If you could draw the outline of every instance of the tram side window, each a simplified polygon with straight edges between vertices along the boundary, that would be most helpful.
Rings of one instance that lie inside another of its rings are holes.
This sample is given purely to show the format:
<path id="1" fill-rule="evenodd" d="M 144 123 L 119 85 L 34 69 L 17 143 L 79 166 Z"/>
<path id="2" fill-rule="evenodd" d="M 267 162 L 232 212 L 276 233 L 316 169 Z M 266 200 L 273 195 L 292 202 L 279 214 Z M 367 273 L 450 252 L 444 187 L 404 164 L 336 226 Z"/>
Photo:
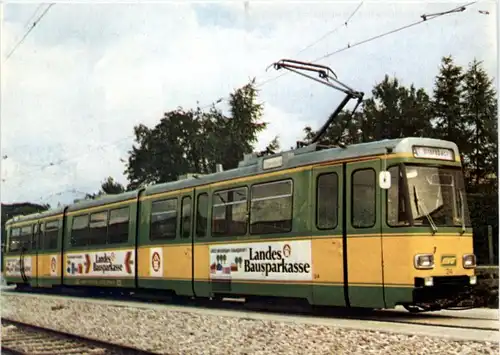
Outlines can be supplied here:
<path id="1" fill-rule="evenodd" d="M 33 235 L 33 227 L 34 226 L 30 225 L 29 226 L 25 226 L 21 228 L 20 238 L 20 242 L 22 250 L 26 251 L 31 250 Z"/>
<path id="2" fill-rule="evenodd" d="M 406 226 L 411 225 L 407 217 L 405 195 L 403 191 L 404 186 L 402 174 L 399 166 L 393 166 L 388 169 L 391 175 L 391 187 L 386 191 L 387 201 L 387 224 L 392 227 L 397 226 Z"/>
<path id="3" fill-rule="evenodd" d="M 337 227 L 338 221 L 338 177 L 336 173 L 326 173 L 318 176 L 317 181 L 317 194 L 316 199 L 317 203 L 316 216 L 316 224 L 318 229 L 333 229 Z"/>
<path id="4" fill-rule="evenodd" d="M 247 216 L 248 212 L 247 199 L 248 190 L 246 186 L 239 188 L 215 192 L 213 195 L 212 208 L 212 236 L 232 236 L 245 235 L 247 231 Z"/>
<path id="5" fill-rule="evenodd" d="M 129 207 L 124 207 L 126 208 L 122 208 L 111 210 L 110 213 L 108 229 L 108 243 L 111 244 L 123 243 L 128 241 L 129 231 Z"/>
<path id="6" fill-rule="evenodd" d="M 106 211 L 90 214 L 90 222 L 89 226 L 90 230 L 88 237 L 88 245 L 101 245 L 106 244 L 107 240 L 107 232 L 108 212 Z"/>
<path id="7" fill-rule="evenodd" d="M 250 234 L 263 234 L 282 233 L 291 231 L 292 226 L 293 194 L 293 184 L 291 180 L 273 182 L 254 185 L 252 187 L 250 222 Z"/>
<path id="8" fill-rule="evenodd" d="M 196 228 L 196 237 L 201 238 L 206 237 L 207 233 L 208 219 L 208 193 L 203 193 L 199 195 L 198 194 L 197 203 Z"/>
<path id="9" fill-rule="evenodd" d="M 32 245 L 32 249 L 36 250 L 41 248 L 41 242 L 39 232 L 39 226 L 38 224 L 34 224 L 33 227 L 33 232 Z"/>
<path id="10" fill-rule="evenodd" d="M 180 234 L 181 238 L 190 238 L 191 236 L 191 198 L 190 196 L 186 196 L 182 198 L 181 209 L 181 232 Z"/>
<path id="11" fill-rule="evenodd" d="M 351 190 L 352 194 L 351 207 L 351 223 L 354 228 L 367 228 L 375 226 L 376 212 L 376 177 L 374 169 L 363 169 L 361 170 L 356 170 L 352 175 L 351 183 L 352 185 Z"/>
<path id="12" fill-rule="evenodd" d="M 9 241 L 9 252 L 15 252 L 20 251 L 21 244 L 20 235 L 20 228 L 12 228 L 11 231 L 11 233 Z"/>
<path id="13" fill-rule="evenodd" d="M 59 231 L 59 221 L 51 221 L 53 222 L 48 222 L 41 226 L 42 231 L 41 235 L 43 240 L 42 247 L 44 249 L 55 249 L 57 248 L 57 244 Z"/>
<path id="14" fill-rule="evenodd" d="M 151 221 L 150 236 L 150 240 L 158 240 L 167 239 L 172 240 L 176 238 L 177 226 L 177 198 L 175 198 L 166 200 L 156 201 L 152 203 Z"/>
<path id="15" fill-rule="evenodd" d="M 45 223 L 41 223 L 39 226 L 38 243 L 38 248 L 41 250 L 48 248 L 46 245 L 47 244 L 45 240 Z M 36 227 L 38 227 L 37 224 Z"/>
<path id="16" fill-rule="evenodd" d="M 84 246 L 88 244 L 89 224 L 89 218 L 88 214 L 84 214 L 86 215 L 75 216 L 73 219 L 71 239 L 71 246 Z"/>

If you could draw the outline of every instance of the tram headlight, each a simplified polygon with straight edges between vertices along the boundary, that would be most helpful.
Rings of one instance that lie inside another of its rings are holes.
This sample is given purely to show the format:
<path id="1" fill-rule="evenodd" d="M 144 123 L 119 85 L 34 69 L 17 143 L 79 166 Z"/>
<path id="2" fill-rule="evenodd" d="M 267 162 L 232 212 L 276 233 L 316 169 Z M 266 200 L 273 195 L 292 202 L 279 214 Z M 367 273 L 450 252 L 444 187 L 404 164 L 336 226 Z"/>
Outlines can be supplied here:
<path id="1" fill-rule="evenodd" d="M 463 267 L 466 269 L 468 269 L 476 267 L 476 258 L 474 254 L 467 254 L 463 255 Z"/>
<path id="2" fill-rule="evenodd" d="M 434 255 L 432 254 L 416 254 L 414 258 L 414 267 L 417 269 L 424 269 L 422 270 L 429 269 L 433 269 L 434 267 Z"/>

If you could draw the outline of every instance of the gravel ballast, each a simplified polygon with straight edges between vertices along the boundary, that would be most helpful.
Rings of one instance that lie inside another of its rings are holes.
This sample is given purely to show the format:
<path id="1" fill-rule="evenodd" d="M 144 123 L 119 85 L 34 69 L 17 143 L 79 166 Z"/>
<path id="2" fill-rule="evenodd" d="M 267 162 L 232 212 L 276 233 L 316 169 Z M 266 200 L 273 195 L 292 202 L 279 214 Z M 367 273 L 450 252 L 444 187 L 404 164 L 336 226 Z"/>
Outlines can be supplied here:
<path id="1" fill-rule="evenodd" d="M 499 354 L 499 344 L 490 342 L 456 341 L 433 337 L 344 329 L 330 326 L 280 322 L 269 320 L 256 320 L 233 317 L 174 311 L 166 309 L 148 309 L 97 304 L 75 299 L 52 299 L 33 297 L 17 297 L 13 295 L 1 294 L 2 316 L 28 323 L 106 341 L 133 346 L 146 350 L 167 354 L 250 354 L 336 354 L 470 354 Z"/>

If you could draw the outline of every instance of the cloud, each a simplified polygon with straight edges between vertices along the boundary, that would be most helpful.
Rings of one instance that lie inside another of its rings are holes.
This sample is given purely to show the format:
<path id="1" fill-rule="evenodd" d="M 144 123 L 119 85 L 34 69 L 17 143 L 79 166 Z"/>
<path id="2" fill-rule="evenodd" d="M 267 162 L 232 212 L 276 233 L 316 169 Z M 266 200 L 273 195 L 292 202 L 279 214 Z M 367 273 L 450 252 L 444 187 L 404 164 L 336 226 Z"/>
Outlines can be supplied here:
<path id="1" fill-rule="evenodd" d="M 179 107 L 195 107 L 197 101 L 203 106 L 229 94 L 255 76 L 260 83 L 281 74 L 272 68 L 265 72 L 266 66 L 281 58 L 314 59 L 343 47 L 420 19 L 421 14 L 448 10 L 458 3 L 364 3 L 346 26 L 341 26 L 359 3 L 290 3 L 276 2 L 256 3 L 249 1 L 212 4 L 167 3 L 163 4 L 56 4 L 2 68 L 3 84 L 1 150 L 9 156 L 2 164 L 2 201 L 7 202 L 41 199 L 52 204 L 70 202 L 84 192 L 95 192 L 104 178 L 109 175 L 124 183 L 122 158 L 126 158 L 132 143 L 133 126 L 139 123 L 154 125 L 164 112 Z M 450 15 L 345 51 L 321 61 L 335 70 L 342 81 L 369 94 L 372 87 L 386 74 L 398 76 L 404 84 L 413 83 L 430 91 L 442 56 L 452 54 L 460 65 L 466 65 L 475 56 L 484 63 L 490 74 L 496 76 L 496 38 L 492 36 L 496 15 L 494 3 L 480 3 L 462 13 Z M 296 140 L 302 138 L 305 124 L 317 129 L 342 99 L 342 95 L 296 75 L 288 74 L 261 86 L 259 100 L 265 103 L 265 121 L 269 122 L 269 129 L 260 135 L 256 149 L 263 149 L 275 135 L 279 135 L 283 149 L 295 145 Z M 4 56 L 25 32 L 24 24 L 38 4 L 9 5 L 5 5 L 4 40 Z M 306 51 L 296 55 L 303 48 L 338 26 L 337 31 Z M 478 7 L 490 11 L 490 16 L 479 15 Z"/>

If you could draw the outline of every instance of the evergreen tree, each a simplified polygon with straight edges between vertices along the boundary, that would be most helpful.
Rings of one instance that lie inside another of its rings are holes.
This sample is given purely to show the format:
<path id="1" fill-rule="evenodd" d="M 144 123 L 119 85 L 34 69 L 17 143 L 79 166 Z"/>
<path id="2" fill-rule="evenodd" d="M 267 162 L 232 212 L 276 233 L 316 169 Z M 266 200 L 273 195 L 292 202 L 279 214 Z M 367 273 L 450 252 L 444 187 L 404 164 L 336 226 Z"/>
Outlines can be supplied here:
<path id="1" fill-rule="evenodd" d="M 335 145 L 339 137 L 342 137 L 341 142 L 349 144 L 385 139 L 413 136 L 425 136 L 430 134 L 431 128 L 430 118 L 431 114 L 431 106 L 430 99 L 424 89 L 416 89 L 413 84 L 408 88 L 401 86 L 397 78 L 390 78 L 386 75 L 380 83 L 376 84 L 372 91 L 372 97 L 364 100 L 362 108 L 353 115 L 352 120 L 348 121 L 350 112 L 342 111 L 327 131 L 321 142 L 327 145 Z M 305 135 L 305 141 L 310 141 L 316 133 L 309 126 L 304 129 Z"/>
<path id="2" fill-rule="evenodd" d="M 468 171 L 467 177 L 469 186 L 485 185 L 487 178 L 493 174 L 495 178 L 491 180 L 496 181 L 498 166 L 497 113 L 497 104 L 496 93 L 491 80 L 485 70 L 481 67 L 481 63 L 475 59 L 469 65 L 467 72 L 465 73 L 463 87 L 463 110 L 464 120 L 471 131 L 471 134 L 468 140 L 469 150 L 466 152 L 464 160 Z"/>
<path id="3" fill-rule="evenodd" d="M 433 134 L 434 137 L 455 142 L 458 146 L 462 154 L 462 158 L 469 153 L 468 139 L 471 134 L 471 128 L 467 125 L 463 115 L 463 108 L 462 99 L 463 93 L 462 82 L 464 77 L 463 68 L 454 64 L 452 56 L 442 57 L 440 71 L 436 78 L 434 86 L 432 105 L 433 123 L 435 127 Z"/>

